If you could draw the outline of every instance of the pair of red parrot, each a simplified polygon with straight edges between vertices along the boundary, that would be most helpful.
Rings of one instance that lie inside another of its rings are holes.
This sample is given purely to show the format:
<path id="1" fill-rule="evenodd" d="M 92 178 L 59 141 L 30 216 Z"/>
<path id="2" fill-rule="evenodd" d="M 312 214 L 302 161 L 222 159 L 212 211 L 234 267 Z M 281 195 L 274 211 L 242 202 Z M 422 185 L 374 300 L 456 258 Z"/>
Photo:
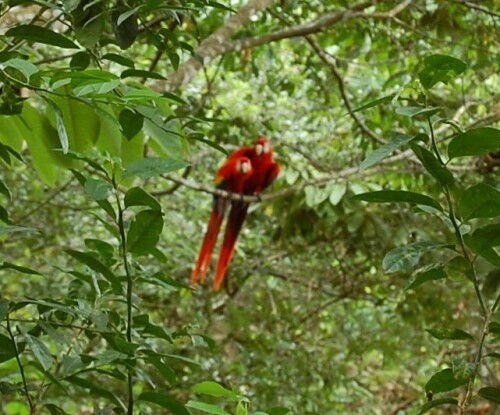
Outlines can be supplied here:
<path id="1" fill-rule="evenodd" d="M 273 159 L 272 146 L 267 138 L 261 137 L 256 140 L 255 146 L 245 146 L 232 153 L 224 164 L 217 172 L 215 178 L 215 183 L 218 188 L 229 192 L 247 195 L 254 195 L 260 193 L 273 182 L 279 173 L 281 167 Z M 228 199 L 215 196 L 211 215 L 196 265 L 191 275 L 191 285 L 194 286 L 199 280 L 204 283 L 213 251 L 225 213 L 229 205 L 231 206 L 220 254 L 217 264 L 213 286 L 213 291 L 219 291 L 234 253 L 238 236 L 248 211 L 249 203 L 242 201 L 232 201 Z"/>

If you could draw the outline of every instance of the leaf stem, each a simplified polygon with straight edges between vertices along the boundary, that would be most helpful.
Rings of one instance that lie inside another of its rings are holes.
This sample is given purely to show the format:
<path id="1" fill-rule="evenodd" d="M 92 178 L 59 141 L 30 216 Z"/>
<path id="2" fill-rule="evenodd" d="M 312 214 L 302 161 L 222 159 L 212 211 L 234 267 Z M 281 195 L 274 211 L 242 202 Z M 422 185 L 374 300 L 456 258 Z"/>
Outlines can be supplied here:
<path id="1" fill-rule="evenodd" d="M 30 407 L 30 413 L 33 414 L 35 413 L 35 407 L 28 389 L 27 381 L 26 378 L 23 365 L 22 364 L 19 355 L 19 350 L 16 343 L 14 335 L 11 328 L 10 323 L 9 315 L 7 315 L 6 318 L 7 331 L 12 341 L 14 347 L 15 355 L 16 360 L 19 367 L 25 393 L 28 403 Z"/>
<path id="2" fill-rule="evenodd" d="M 492 316 L 492 312 L 488 312 L 485 317 L 481 337 L 478 346 L 478 348 L 474 362 L 475 364 L 475 368 L 471 376 L 468 381 L 465 394 L 463 399 L 459 405 L 459 415 L 465 415 L 469 400 L 472 394 L 473 385 L 476 377 L 480 362 L 482 358 L 482 352 L 485 339 L 489 331 L 489 326 Z"/>
<path id="3" fill-rule="evenodd" d="M 127 253 L 127 241 L 125 232 L 125 228 L 123 216 L 124 211 L 121 205 L 118 195 L 116 197 L 118 212 L 118 223 L 123 261 L 126 275 L 127 285 L 126 295 L 127 311 L 127 316 L 126 337 L 128 342 L 132 343 L 132 304 L 133 284 L 133 280 Z M 128 373 L 127 377 L 128 389 L 128 400 L 127 415 L 133 415 L 134 402 L 133 391 L 133 367 L 128 366 Z M 114 177 L 112 181 L 116 190 L 117 188 Z"/>
<path id="4" fill-rule="evenodd" d="M 463 254 L 465 258 L 469 263 L 472 271 L 471 276 L 475 291 L 481 307 L 482 314 L 485 316 L 489 313 L 486 306 L 482 295 L 480 291 L 479 284 L 475 270 L 474 263 L 469 254 L 465 245 L 465 243 L 458 224 L 455 213 L 449 189 L 447 186 L 442 186 L 447 200 L 449 212 L 449 217 L 452 224 L 454 228 L 456 236 L 459 241 Z"/>
<path id="5" fill-rule="evenodd" d="M 435 154 L 439 162 L 443 165 L 445 165 L 437 147 L 434 131 L 430 117 L 427 117 L 427 121 L 428 121 L 431 138 L 432 147 Z"/>

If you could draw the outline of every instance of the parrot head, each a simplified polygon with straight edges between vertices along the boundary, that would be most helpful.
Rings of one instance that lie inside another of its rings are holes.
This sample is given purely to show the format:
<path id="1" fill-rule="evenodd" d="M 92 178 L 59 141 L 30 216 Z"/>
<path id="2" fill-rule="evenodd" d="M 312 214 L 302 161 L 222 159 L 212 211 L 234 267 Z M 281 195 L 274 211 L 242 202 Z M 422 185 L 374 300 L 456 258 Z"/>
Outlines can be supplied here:
<path id="1" fill-rule="evenodd" d="M 255 153 L 259 156 L 263 155 L 268 154 L 272 151 L 271 143 L 270 142 L 267 138 L 263 137 L 259 137 L 256 141 L 255 148 Z"/>

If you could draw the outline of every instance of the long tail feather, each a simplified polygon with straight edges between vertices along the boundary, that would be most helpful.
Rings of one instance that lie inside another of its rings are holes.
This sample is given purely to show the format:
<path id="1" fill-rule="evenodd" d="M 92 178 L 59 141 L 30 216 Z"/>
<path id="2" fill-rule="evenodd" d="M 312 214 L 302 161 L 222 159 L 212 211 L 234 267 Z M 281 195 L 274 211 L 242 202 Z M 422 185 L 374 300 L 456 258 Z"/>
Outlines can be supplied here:
<path id="1" fill-rule="evenodd" d="M 233 202 L 227 223 L 219 258 L 217 264 L 213 288 L 214 291 L 219 291 L 226 274 L 230 262 L 234 254 L 237 239 L 247 214 L 249 204 L 241 202 Z"/>
<path id="2" fill-rule="evenodd" d="M 216 243 L 217 239 L 227 206 L 227 201 L 222 199 L 216 198 L 218 199 L 214 199 L 214 204 L 207 229 L 205 234 L 196 265 L 191 276 L 191 286 L 194 286 L 199 279 L 203 283 L 206 277 L 210 263 L 214 247 Z"/>

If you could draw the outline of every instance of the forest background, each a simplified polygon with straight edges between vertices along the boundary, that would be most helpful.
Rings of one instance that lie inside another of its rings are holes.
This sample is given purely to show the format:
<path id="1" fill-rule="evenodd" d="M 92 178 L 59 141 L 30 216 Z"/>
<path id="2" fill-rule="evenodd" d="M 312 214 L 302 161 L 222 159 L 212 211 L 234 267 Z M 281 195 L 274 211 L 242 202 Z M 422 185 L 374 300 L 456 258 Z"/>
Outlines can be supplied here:
<path id="1" fill-rule="evenodd" d="M 500 143 L 500 12 L 495 0 L 349 1 L 250 0 L 223 2 L 204 0 L 33 1 L 5 0 L 0 5 L 0 408 L 1 414 L 235 414 L 239 415 L 328 414 L 494 414 L 500 405 L 500 255 L 500 191 L 498 178 Z M 270 138 L 282 170 L 276 182 L 252 205 L 223 291 L 213 294 L 210 283 L 192 290 L 188 283 L 212 206 L 213 176 L 228 154 L 262 135 Z"/>

